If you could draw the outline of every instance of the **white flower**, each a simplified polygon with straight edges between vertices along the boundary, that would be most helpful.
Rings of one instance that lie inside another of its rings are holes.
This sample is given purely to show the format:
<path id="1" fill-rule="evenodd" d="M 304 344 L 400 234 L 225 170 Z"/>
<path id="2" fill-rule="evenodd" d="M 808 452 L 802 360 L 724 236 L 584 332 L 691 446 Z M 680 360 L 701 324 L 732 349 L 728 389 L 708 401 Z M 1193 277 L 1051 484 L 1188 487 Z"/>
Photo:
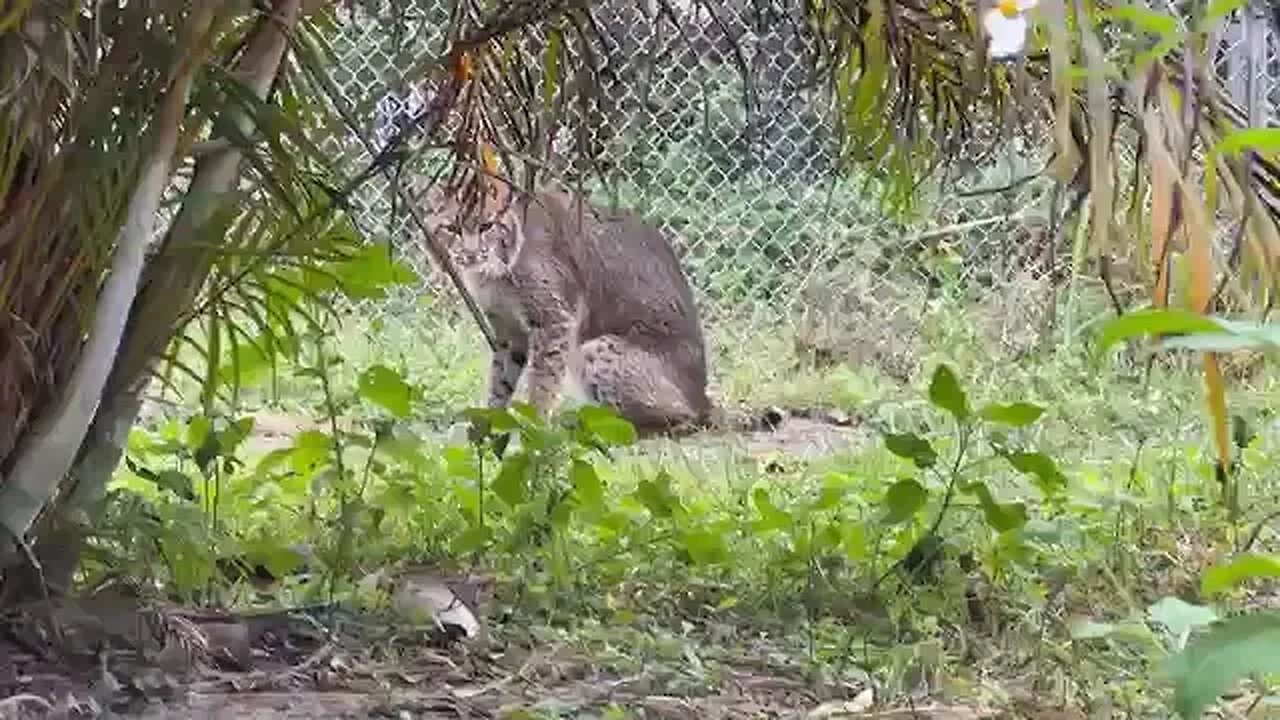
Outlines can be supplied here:
<path id="1" fill-rule="evenodd" d="M 988 51 L 992 59 L 998 60 L 1020 55 L 1025 46 L 1029 23 L 1026 12 L 1038 5 L 1038 0 L 998 0 L 982 10 L 981 22 L 989 38 Z"/>

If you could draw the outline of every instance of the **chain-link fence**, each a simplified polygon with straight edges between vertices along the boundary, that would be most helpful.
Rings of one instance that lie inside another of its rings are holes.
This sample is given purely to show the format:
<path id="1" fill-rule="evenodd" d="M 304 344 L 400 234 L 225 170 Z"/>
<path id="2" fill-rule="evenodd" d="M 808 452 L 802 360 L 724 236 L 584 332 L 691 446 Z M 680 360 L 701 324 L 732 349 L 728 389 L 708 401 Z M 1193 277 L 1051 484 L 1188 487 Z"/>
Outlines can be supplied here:
<path id="1" fill-rule="evenodd" d="M 851 360 L 873 365 L 892 377 L 905 378 L 917 369 L 919 335 L 940 291 L 968 303 L 973 321 L 995 349 L 1020 352 L 1043 340 L 1046 318 L 1071 262 L 1069 242 L 1050 242 L 1051 193 L 1045 181 L 1023 182 L 1043 166 L 1044 137 L 991 137 L 961 153 L 968 161 L 921 184 L 916 193 L 920 219 L 901 223 L 882 210 L 873 176 L 835 173 L 834 122 L 822 89 L 812 83 L 812 52 L 797 3 L 775 3 L 769 12 L 740 0 L 723 0 L 712 15 L 703 3 L 667 3 L 681 17 L 678 28 L 651 1 L 608 0 L 595 4 L 606 59 L 601 101 L 587 109 L 586 141 L 595 143 L 601 164 L 587 186 L 596 202 L 631 207 L 672 232 L 695 289 L 708 331 L 715 382 L 724 385 L 728 368 L 754 362 L 757 372 L 786 373 L 799 362 Z M 405 80 L 410 57 L 440 50 L 450 0 L 398 2 L 393 22 L 363 16 L 347 18 L 333 44 L 341 57 L 337 82 L 379 143 L 394 134 L 395 119 L 424 105 L 421 90 Z M 420 338 L 441 338 L 440 328 L 469 324 L 451 290 L 432 272 L 409 218 L 386 185 L 372 186 L 358 200 L 358 221 L 366 231 L 388 237 L 425 276 L 419 297 L 398 297 L 356 308 L 353 316 L 369 320 L 368 338 L 374 346 L 388 341 L 381 331 L 389 321 L 417 328 Z M 1280 46 L 1261 2 L 1255 15 L 1243 13 L 1219 36 L 1215 58 L 1222 84 L 1258 124 L 1277 121 L 1280 96 Z M 482 336 L 473 328 L 462 336 L 481 353 Z M 354 138 L 334 139 L 335 145 L 359 155 Z M 422 176 L 406 168 L 404 181 L 411 185 Z M 528 50 L 538 56 L 542 39 L 532 38 Z"/>

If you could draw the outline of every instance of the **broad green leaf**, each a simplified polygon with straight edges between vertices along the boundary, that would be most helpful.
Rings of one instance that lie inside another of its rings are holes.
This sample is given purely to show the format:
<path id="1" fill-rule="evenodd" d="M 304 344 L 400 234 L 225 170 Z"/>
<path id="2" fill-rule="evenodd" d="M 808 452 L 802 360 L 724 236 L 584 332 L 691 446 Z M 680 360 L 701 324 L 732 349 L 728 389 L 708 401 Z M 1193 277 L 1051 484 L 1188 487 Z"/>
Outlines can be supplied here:
<path id="1" fill-rule="evenodd" d="M 299 568 L 305 563 L 307 558 L 295 548 L 282 539 L 274 538 L 258 542 L 246 550 L 246 556 L 251 562 L 260 564 L 264 567 L 275 577 L 280 578 L 293 572 Z"/>
<path id="2" fill-rule="evenodd" d="M 516 429 L 520 426 L 507 408 L 469 408 L 463 411 L 463 415 L 471 422 L 473 441 L 493 433 L 505 433 Z"/>
<path id="3" fill-rule="evenodd" d="M 1116 343 L 1136 337 L 1156 334 L 1221 332 L 1222 327 L 1212 319 L 1199 314 L 1181 310 L 1149 308 L 1132 312 L 1108 321 L 1102 328 L 1098 342 L 1098 352 L 1105 351 Z"/>
<path id="4" fill-rule="evenodd" d="M 612 410 L 604 407 L 587 405 L 579 408 L 578 415 L 584 429 L 609 445 L 618 446 L 625 446 L 633 444 L 637 438 L 636 430 L 632 424 Z"/>
<path id="5" fill-rule="evenodd" d="M 582 503 L 589 506 L 598 506 L 603 503 L 604 495 L 604 487 L 594 467 L 589 463 L 579 459 L 575 459 L 572 464 L 570 472 L 571 481 L 573 485 L 575 494 Z"/>
<path id="6" fill-rule="evenodd" d="M 942 364 L 937 367 L 932 378 L 928 392 L 929 401 L 937 407 L 946 411 L 959 420 L 964 420 L 969 416 L 969 410 L 966 398 L 957 378 L 953 371 L 946 365 Z"/>
<path id="7" fill-rule="evenodd" d="M 328 461 L 333 445 L 331 438 L 327 434 L 314 430 L 306 430 L 296 436 L 289 457 L 291 469 L 295 472 L 301 474 L 306 474 Z"/>
<path id="8" fill-rule="evenodd" d="M 1057 467 L 1053 459 L 1042 453 L 1036 452 L 1011 452 L 1003 455 L 1012 466 L 1021 472 L 1035 477 L 1037 486 L 1048 495 L 1066 487 L 1066 478 Z"/>
<path id="9" fill-rule="evenodd" d="M 379 363 L 370 367 L 361 374 L 358 381 L 358 393 L 365 399 L 381 407 L 397 417 L 404 418 L 411 413 L 414 395 L 413 388 L 403 379 L 399 373 Z"/>
<path id="10" fill-rule="evenodd" d="M 354 299 L 379 298 L 385 295 L 386 288 L 390 286 L 412 284 L 416 279 L 416 275 L 410 267 L 402 262 L 393 258 L 388 247 L 380 244 L 371 244 L 361 248 L 355 255 L 333 265 L 329 268 L 345 295 Z"/>
<path id="11" fill-rule="evenodd" d="M 479 469 L 470 447 L 448 447 L 443 450 L 442 455 L 446 465 L 446 472 L 452 477 L 475 479 L 479 476 Z"/>
<path id="12" fill-rule="evenodd" d="M 184 473 L 173 470 L 165 470 L 155 475 L 151 480 L 158 487 L 168 490 L 184 500 L 195 500 L 194 488 L 192 479 Z"/>
<path id="13" fill-rule="evenodd" d="M 531 461 L 529 455 L 523 452 L 517 452 L 504 459 L 497 476 L 492 483 L 492 489 L 498 497 L 511 507 L 516 507 L 524 503 L 527 498 L 527 483 Z"/>
<path id="14" fill-rule="evenodd" d="M 1044 409 L 1037 405 L 1024 402 L 1016 402 L 1008 404 L 990 404 L 982 408 L 979 412 L 980 417 L 988 421 L 1015 427 L 1023 427 L 1034 423 L 1042 416 Z"/>
<path id="15" fill-rule="evenodd" d="M 698 564 L 711 564 L 723 561 L 728 557 L 727 549 L 721 534 L 712 530 L 696 530 L 683 533 L 681 537 L 681 544 L 692 560 Z"/>
<path id="16" fill-rule="evenodd" d="M 1026 523 L 1028 518 L 1025 504 L 1020 502 L 1001 503 L 997 502 L 985 483 L 975 482 L 965 486 L 964 490 L 976 496 L 983 510 L 985 519 L 988 525 L 998 532 L 1002 533 L 1022 527 Z"/>
<path id="17" fill-rule="evenodd" d="M 924 506 L 927 499 L 927 491 L 920 483 L 912 479 L 903 479 L 895 483 L 887 490 L 884 501 L 886 506 L 884 522 L 891 524 L 897 524 L 913 518 L 920 508 Z"/>
<path id="18" fill-rule="evenodd" d="M 773 503 L 767 490 L 762 487 L 758 487 L 753 491 L 752 500 L 761 517 L 754 525 L 759 531 L 766 531 L 782 529 L 790 526 L 792 522 L 792 516 Z"/>
<path id="19" fill-rule="evenodd" d="M 1191 604 L 1176 597 L 1166 596 L 1149 607 L 1147 612 L 1150 620 L 1163 626 L 1181 643 L 1194 629 L 1207 626 L 1219 618 L 1217 612 L 1209 607 Z"/>
<path id="20" fill-rule="evenodd" d="M 937 460 L 937 453 L 927 440 L 916 435 L 907 433 L 885 435 L 885 446 L 893 454 L 912 461 L 917 467 L 926 468 L 933 466 Z"/>
<path id="21" fill-rule="evenodd" d="M 655 517 L 664 518 L 673 516 L 678 510 L 682 510 L 680 502 L 671 489 L 670 476 L 661 471 L 654 480 L 642 480 L 638 485 L 634 495 Z"/>
<path id="22" fill-rule="evenodd" d="M 455 538 L 452 544 L 452 552 L 458 555 L 470 553 L 482 548 L 492 540 L 493 530 L 488 525 L 474 525 Z"/>
<path id="23" fill-rule="evenodd" d="M 559 502 L 557 502 L 550 512 L 550 520 L 553 527 L 558 531 L 562 531 L 567 528 L 572 518 L 573 510 L 573 505 L 564 498 Z"/>
<path id="24" fill-rule="evenodd" d="M 1212 703 L 1236 681 L 1248 675 L 1280 672 L 1280 614 L 1270 612 L 1237 616 L 1218 623 L 1196 637 L 1168 663 L 1168 673 L 1175 687 L 1175 709 L 1186 720 L 1198 720 L 1206 706 Z"/>
<path id="25" fill-rule="evenodd" d="M 212 429 L 212 423 L 210 419 L 202 415 L 200 415 L 191 419 L 187 427 L 185 442 L 188 449 L 195 451 L 204 446 Z"/>
<path id="26" fill-rule="evenodd" d="M 1215 565 L 1203 574 L 1201 584 L 1201 592 L 1206 595 L 1213 595 L 1235 586 L 1246 580 L 1258 578 L 1280 578 L 1280 556 L 1249 553 L 1240 556 L 1225 564 Z"/>

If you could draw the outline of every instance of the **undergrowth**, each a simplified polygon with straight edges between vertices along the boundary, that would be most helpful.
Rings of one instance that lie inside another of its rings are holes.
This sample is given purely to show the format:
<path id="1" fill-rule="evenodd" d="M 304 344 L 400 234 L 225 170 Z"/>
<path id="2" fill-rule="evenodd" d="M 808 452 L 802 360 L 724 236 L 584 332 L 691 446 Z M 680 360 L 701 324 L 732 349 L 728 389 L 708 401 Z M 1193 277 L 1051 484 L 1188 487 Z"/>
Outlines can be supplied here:
<path id="1" fill-rule="evenodd" d="M 1223 503 L 1203 425 L 1199 386 L 1178 364 L 1157 364 L 1146 382 L 1139 363 L 1114 362 L 1071 348 L 1025 359 L 1014 370 L 993 362 L 962 316 L 934 317 L 930 367 L 904 388 L 870 369 L 839 365 L 760 376 L 747 356 L 724 370 L 729 397 L 743 405 L 828 406 L 858 414 L 861 442 L 826 457 L 766 463 L 734 446 L 657 440 L 636 443 L 631 426 L 606 411 L 585 406 L 544 425 L 525 409 L 439 413 L 476 396 L 484 358 L 467 347 L 460 328 L 427 340 L 384 323 L 400 353 L 375 352 L 356 330 L 316 338 L 303 363 L 244 397 L 283 400 L 316 421 L 280 448 L 255 448 L 254 414 L 179 413 L 132 433 L 127 465 L 113 485 L 109 516 L 84 567 L 88 585 L 125 577 L 181 602 L 242 607 L 303 604 L 341 597 L 371 609 L 386 605 L 385 580 L 417 565 L 480 570 L 497 578 L 500 633 L 543 628 L 617 663 L 667 657 L 765 655 L 811 676 L 871 679 L 890 697 L 924 691 L 1003 701 L 1026 692 L 1103 714 L 1160 715 L 1169 704 L 1164 663 L 1216 615 L 1277 603 L 1264 592 L 1229 590 L 1225 605 L 1202 593 L 1202 572 L 1229 558 L 1276 551 L 1273 510 L 1280 502 L 1274 471 L 1273 386 L 1264 379 L 1232 400 L 1238 429 L 1240 502 Z M 774 359 L 782 356 L 778 338 L 762 338 L 753 348 Z M 463 418 L 469 432 L 441 432 Z"/>

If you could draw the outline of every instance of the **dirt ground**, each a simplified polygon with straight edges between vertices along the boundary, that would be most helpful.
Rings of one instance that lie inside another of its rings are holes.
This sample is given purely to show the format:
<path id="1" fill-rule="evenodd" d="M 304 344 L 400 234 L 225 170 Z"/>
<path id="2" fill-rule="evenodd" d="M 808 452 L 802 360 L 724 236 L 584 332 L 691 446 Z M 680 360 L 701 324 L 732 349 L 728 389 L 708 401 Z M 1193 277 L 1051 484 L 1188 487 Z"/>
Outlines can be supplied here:
<path id="1" fill-rule="evenodd" d="M 430 626 L 413 628 L 391 618 L 363 617 L 325 608 L 252 616 L 219 615 L 150 606 L 118 596 L 105 595 L 85 600 L 60 602 L 9 616 L 0 633 L 0 699 L 0 718 L 95 718 L 102 717 L 283 720 L 297 718 L 602 718 L 619 717 L 706 720 L 758 718 L 937 718 L 963 720 L 997 716 L 991 710 L 922 703 L 910 709 L 872 709 L 874 694 L 862 685 L 812 682 L 799 667 L 768 661 L 769 653 L 750 653 L 719 665 L 714 675 L 691 683 L 687 667 L 656 666 L 625 674 L 600 667 L 596 661 L 560 645 L 534 642 L 530 634 L 500 632 L 470 641 L 447 640 Z M 56 616 L 61 639 L 43 636 L 48 618 Z"/>

